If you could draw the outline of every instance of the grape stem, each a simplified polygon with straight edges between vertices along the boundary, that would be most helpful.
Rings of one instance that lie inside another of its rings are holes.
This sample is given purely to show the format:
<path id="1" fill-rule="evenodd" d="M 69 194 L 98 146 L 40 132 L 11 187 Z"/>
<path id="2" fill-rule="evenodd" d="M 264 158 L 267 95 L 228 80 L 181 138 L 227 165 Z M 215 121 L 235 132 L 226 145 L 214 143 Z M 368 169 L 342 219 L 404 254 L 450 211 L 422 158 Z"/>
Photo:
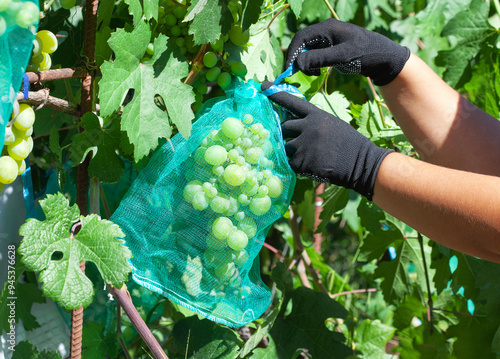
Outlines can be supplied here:
<path id="1" fill-rule="evenodd" d="M 376 292 L 380 290 L 376 288 L 368 288 L 366 289 L 361 289 L 346 291 L 338 293 L 332 294 L 331 297 L 332 299 L 335 298 L 342 296 L 349 295 L 349 294 L 364 293 Z"/>
<path id="2" fill-rule="evenodd" d="M 328 0 L 324 0 L 325 5 L 326 5 L 332 14 L 332 15 L 335 19 L 340 20 L 334 9 L 332 7 Z"/>
<path id="3" fill-rule="evenodd" d="M 270 21 L 267 27 L 266 26 L 266 30 L 270 30 L 269 29 L 274 20 L 285 10 L 289 7 L 290 7 L 290 4 L 286 4 L 277 14 L 273 16 L 273 17 Z"/>
<path id="4" fill-rule="evenodd" d="M 185 84 L 192 85 L 201 71 L 204 67 L 203 61 L 203 57 L 207 50 L 209 45 L 207 44 L 206 44 L 202 46 L 201 47 L 196 55 L 193 60 L 191 70 L 187 76 L 184 82 Z"/>

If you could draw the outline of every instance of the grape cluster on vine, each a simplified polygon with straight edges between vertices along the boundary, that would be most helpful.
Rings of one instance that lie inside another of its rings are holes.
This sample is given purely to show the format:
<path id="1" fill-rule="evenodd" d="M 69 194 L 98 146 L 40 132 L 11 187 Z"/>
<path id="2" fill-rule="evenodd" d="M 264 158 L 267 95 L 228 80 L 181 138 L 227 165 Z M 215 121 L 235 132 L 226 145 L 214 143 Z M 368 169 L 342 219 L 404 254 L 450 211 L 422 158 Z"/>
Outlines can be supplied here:
<path id="1" fill-rule="evenodd" d="M 56 36 L 50 31 L 46 30 L 42 30 L 37 32 L 36 36 L 33 42 L 32 55 L 29 63 L 27 67 L 27 71 L 40 71 L 49 70 L 52 66 L 52 62 L 50 54 L 56 51 L 58 47 L 58 42 Z"/>
<path id="2" fill-rule="evenodd" d="M 12 119 L 6 128 L 4 144 L 0 159 L 0 192 L 4 190 L 5 185 L 14 182 L 18 175 L 23 174 L 26 169 L 26 165 L 25 160 L 33 148 L 33 141 L 32 137 L 35 114 L 33 108 L 27 104 L 19 104 L 15 101 Z"/>

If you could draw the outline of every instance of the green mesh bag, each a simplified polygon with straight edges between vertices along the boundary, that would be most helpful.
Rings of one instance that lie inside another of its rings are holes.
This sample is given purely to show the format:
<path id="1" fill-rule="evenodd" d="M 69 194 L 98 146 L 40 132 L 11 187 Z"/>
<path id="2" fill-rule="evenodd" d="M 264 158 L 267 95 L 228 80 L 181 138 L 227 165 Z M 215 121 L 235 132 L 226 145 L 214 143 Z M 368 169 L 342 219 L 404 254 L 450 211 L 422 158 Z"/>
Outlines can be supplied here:
<path id="1" fill-rule="evenodd" d="M 125 239 L 134 256 L 131 260 L 133 279 L 138 283 L 214 321 L 234 327 L 242 326 L 256 319 L 267 309 L 271 301 L 270 289 L 261 281 L 258 255 L 270 226 L 285 213 L 289 205 L 295 183 L 295 174 L 290 168 L 285 154 L 279 119 L 270 102 L 260 91 L 260 85 L 251 80 L 247 84 L 237 83 L 226 97 L 209 101 L 200 111 L 188 141 L 178 134 L 155 151 L 149 163 L 134 182 L 110 220 L 120 225 L 126 235 Z"/>
<path id="2" fill-rule="evenodd" d="M 1 56 L 0 67 L 0 144 L 4 143 L 5 128 L 10 119 L 13 103 L 20 88 L 27 64 L 30 57 L 39 17 L 39 13 L 38 2 L 26 1 L 14 1 L 4 0 L 0 2 L 0 52 Z"/>

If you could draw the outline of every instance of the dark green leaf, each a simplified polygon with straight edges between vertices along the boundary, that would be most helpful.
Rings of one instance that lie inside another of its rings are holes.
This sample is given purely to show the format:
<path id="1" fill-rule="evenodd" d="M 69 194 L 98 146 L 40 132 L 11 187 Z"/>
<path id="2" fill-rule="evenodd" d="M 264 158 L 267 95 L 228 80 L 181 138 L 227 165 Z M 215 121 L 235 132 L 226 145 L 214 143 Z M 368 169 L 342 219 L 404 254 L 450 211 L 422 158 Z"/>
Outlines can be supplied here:
<path id="1" fill-rule="evenodd" d="M 252 25 L 256 23 L 259 19 L 260 14 L 262 5 L 264 0 L 242 0 L 242 8 L 241 19 L 242 31 L 246 30 Z"/>
<path id="2" fill-rule="evenodd" d="M 225 34 L 229 31 L 232 21 L 232 16 L 227 6 L 229 0 L 193 0 L 190 5 L 186 19 L 193 19 L 189 29 L 189 34 L 194 35 L 194 39 L 195 45 L 200 44 L 204 44 L 209 42 L 213 42 L 219 38 L 221 34 Z M 192 12 L 197 15 L 194 16 L 190 13 Z"/>
<path id="3" fill-rule="evenodd" d="M 15 350 L 12 355 L 12 359 L 62 359 L 61 355 L 56 351 L 51 351 L 43 350 L 40 352 L 37 347 L 32 345 L 30 341 L 26 340 L 18 343 L 15 347 Z"/>
<path id="4" fill-rule="evenodd" d="M 116 152 L 119 147 L 121 135 L 119 126 L 120 126 L 118 119 L 114 119 L 105 129 L 101 127 L 98 117 L 94 114 L 89 112 L 84 115 L 81 120 L 80 126 L 86 130 L 77 134 L 72 137 L 71 152 L 71 160 L 74 167 L 84 160 L 85 156 L 90 149 L 94 152 L 88 168 L 89 176 L 100 179 L 105 182 L 112 183 L 117 182 L 121 177 L 124 166 L 123 161 Z"/>
<path id="5" fill-rule="evenodd" d="M 83 347 L 82 354 L 82 359 L 107 358 L 105 357 L 114 358 L 118 355 L 118 347 L 117 332 L 110 331 L 106 334 L 104 334 L 105 327 L 95 322 L 90 322 L 83 326 L 82 347 Z"/>
<path id="6" fill-rule="evenodd" d="M 182 358 L 201 359 L 230 358 L 234 358 L 238 355 L 239 343 L 239 339 L 233 331 L 227 328 L 205 319 L 199 320 L 197 316 L 192 316 L 180 320 L 175 324 L 172 333 L 174 343 L 175 351 L 181 354 Z"/>
<path id="7" fill-rule="evenodd" d="M 308 350 L 311 355 L 315 358 L 331 358 L 334 352 L 336 358 L 346 358 L 353 353 L 351 349 L 344 345 L 345 338 L 343 334 L 328 330 L 325 325 L 325 320 L 329 318 L 345 318 L 347 311 L 339 304 L 325 293 L 321 293 L 315 292 L 308 288 L 300 287 L 288 293 L 287 299 L 282 307 L 282 312 L 275 322 L 275 324 L 270 332 L 276 345 L 278 358 L 291 358 L 297 349 L 303 348 Z M 290 314 L 284 315 L 287 304 L 291 301 L 292 308 Z"/>
<path id="8" fill-rule="evenodd" d="M 444 66 L 446 70 L 443 78 L 450 86 L 455 87 L 464 75 L 465 70 L 476 56 L 484 42 L 491 36 L 496 33 L 488 23 L 488 17 L 490 5 L 489 1 L 475 0 L 470 3 L 470 8 L 464 10 L 456 15 L 443 29 L 442 35 L 453 39 L 455 45 L 451 50 L 441 51 L 436 61 L 439 66 Z"/>

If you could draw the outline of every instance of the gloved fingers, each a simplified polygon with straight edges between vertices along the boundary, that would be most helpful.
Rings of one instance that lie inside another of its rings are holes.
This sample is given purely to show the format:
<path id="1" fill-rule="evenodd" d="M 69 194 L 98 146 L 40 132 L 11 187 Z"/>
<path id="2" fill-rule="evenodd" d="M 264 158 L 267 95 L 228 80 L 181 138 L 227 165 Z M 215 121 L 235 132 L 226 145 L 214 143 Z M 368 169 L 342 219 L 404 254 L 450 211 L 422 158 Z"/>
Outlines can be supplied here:
<path id="1" fill-rule="evenodd" d="M 266 90 L 273 85 L 273 83 L 269 81 L 266 80 L 262 82 L 261 86 L 261 90 L 264 91 Z"/>
<path id="2" fill-rule="evenodd" d="M 352 57 L 348 55 L 351 51 L 348 49 L 352 47 L 349 43 L 341 43 L 332 47 L 310 50 L 303 53 L 297 56 L 296 60 L 297 68 L 307 75 L 318 75 L 320 68 L 332 66 L 336 64 L 343 64 L 351 61 Z"/>
<path id="3" fill-rule="evenodd" d="M 301 133 L 303 128 L 303 119 L 291 119 L 286 121 L 281 125 L 283 137 L 285 140 L 298 137 Z"/>
<path id="4" fill-rule="evenodd" d="M 297 151 L 298 143 L 296 139 L 293 139 L 286 142 L 284 148 L 285 146 L 285 151 L 287 156 L 289 159 L 293 158 L 293 157 Z"/>
<path id="5" fill-rule="evenodd" d="M 269 99 L 278 105 L 284 108 L 293 115 L 298 118 L 302 118 L 307 116 L 308 114 L 320 111 L 317 107 L 305 100 L 289 93 L 285 92 L 279 92 L 269 96 Z"/>

